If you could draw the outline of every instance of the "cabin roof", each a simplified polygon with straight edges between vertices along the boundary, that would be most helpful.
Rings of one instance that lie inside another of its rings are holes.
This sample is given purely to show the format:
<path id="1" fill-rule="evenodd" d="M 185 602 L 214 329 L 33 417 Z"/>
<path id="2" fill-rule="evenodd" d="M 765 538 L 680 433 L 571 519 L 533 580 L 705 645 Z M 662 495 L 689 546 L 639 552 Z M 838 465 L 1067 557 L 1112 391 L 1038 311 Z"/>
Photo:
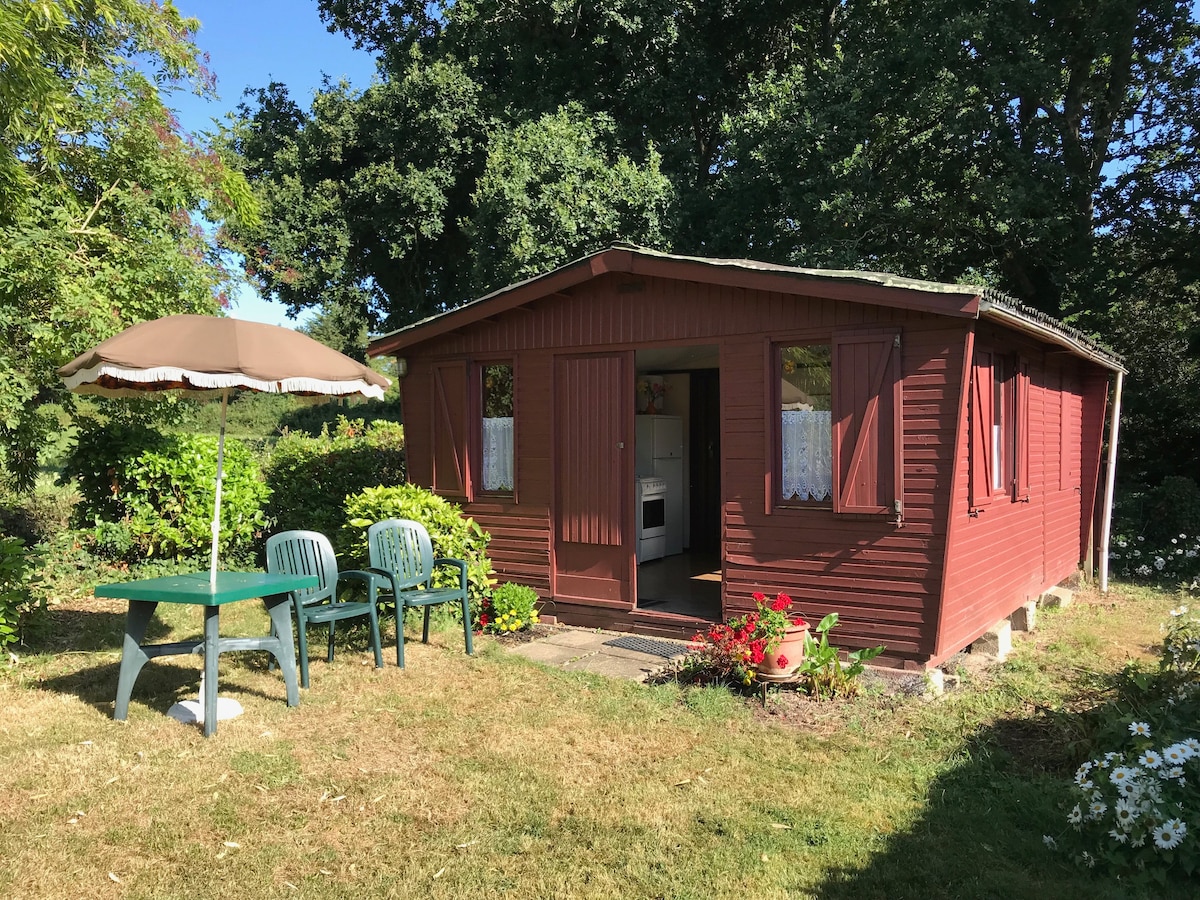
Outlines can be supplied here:
<path id="1" fill-rule="evenodd" d="M 708 258 L 665 253 L 630 244 L 615 244 L 542 274 L 501 288 L 472 301 L 370 340 L 368 355 L 392 355 L 423 342 L 610 272 L 693 281 L 784 293 L 911 309 L 960 318 L 986 319 L 1032 335 L 1114 371 L 1126 371 L 1120 357 L 1089 336 L 994 289 L 973 285 L 939 283 L 878 272 L 795 267 L 745 259 Z"/>

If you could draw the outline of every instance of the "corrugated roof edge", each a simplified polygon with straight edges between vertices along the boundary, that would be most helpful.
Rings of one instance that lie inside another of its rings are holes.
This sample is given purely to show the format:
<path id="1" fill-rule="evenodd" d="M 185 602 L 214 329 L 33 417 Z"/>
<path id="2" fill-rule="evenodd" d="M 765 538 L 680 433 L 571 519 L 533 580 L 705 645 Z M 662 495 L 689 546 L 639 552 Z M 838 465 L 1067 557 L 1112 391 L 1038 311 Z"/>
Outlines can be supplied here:
<path id="1" fill-rule="evenodd" d="M 1032 333 L 1041 338 L 1065 346 L 1113 371 L 1128 372 L 1123 359 L 1113 351 L 1084 333 L 994 288 L 984 288 L 980 296 L 979 314 L 981 318 L 989 318 Z"/>
<path id="2" fill-rule="evenodd" d="M 672 254 L 624 242 L 618 242 L 562 265 L 548 272 L 502 287 L 472 301 L 371 339 L 371 343 L 423 326 L 435 320 L 477 305 L 558 273 L 580 265 L 601 254 L 613 250 L 623 250 L 642 255 L 719 267 L 732 267 L 799 276 L 805 278 L 851 281 L 886 287 L 946 294 L 980 296 L 980 316 L 994 319 L 1029 332 L 1065 347 L 1110 369 L 1127 372 L 1121 357 L 1080 331 L 995 289 L 974 285 L 941 283 L 870 271 L 821 269 L 790 266 L 737 258 L 712 258 Z"/>

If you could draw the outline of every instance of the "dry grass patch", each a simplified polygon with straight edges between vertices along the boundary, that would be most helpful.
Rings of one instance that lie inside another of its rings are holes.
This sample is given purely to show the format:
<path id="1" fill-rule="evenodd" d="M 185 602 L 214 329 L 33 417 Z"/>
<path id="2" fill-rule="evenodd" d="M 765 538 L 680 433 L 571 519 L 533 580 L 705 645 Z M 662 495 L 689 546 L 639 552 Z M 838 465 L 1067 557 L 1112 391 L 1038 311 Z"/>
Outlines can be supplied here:
<path id="1" fill-rule="evenodd" d="M 834 897 L 1118 896 L 1041 852 L 1041 822 L 1060 819 L 1053 787 L 990 738 L 1001 723 L 1030 721 L 1027 710 L 1068 699 L 1078 670 L 1119 665 L 1121 630 L 1148 645 L 1169 598 L 1147 596 L 1078 606 L 1050 617 L 1010 664 L 934 704 L 908 696 L 870 695 L 840 706 L 822 705 L 807 725 L 784 714 L 766 718 L 724 691 L 644 686 L 538 667 L 484 638 L 474 659 L 463 656 L 460 634 L 437 634 L 432 645 L 408 644 L 408 669 L 373 669 L 360 634 L 341 641 L 332 666 L 313 653 L 312 684 L 296 710 L 285 707 L 282 680 L 259 655 L 229 655 L 221 661 L 221 694 L 239 699 L 247 711 L 209 738 L 164 716 L 169 705 L 196 692 L 200 659 L 170 658 L 149 663 L 135 689 L 128 724 L 110 719 L 119 658 L 111 610 L 62 609 L 60 622 L 94 622 L 94 632 L 68 631 L 86 653 L 52 642 L 0 678 L 0 801 L 7 813 L 0 827 L 0 891 L 15 897 L 463 897 Z M 164 640 L 199 634 L 199 614 L 172 607 L 162 621 Z M 265 631 L 267 617 L 249 604 L 237 604 L 223 631 Z"/>

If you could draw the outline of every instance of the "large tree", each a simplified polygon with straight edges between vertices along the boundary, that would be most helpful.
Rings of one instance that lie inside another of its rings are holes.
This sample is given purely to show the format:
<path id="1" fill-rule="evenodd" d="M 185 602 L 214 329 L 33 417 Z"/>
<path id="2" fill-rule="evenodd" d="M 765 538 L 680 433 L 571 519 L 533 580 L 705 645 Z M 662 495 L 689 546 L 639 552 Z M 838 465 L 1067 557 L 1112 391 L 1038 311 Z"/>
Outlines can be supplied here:
<path id="1" fill-rule="evenodd" d="M 54 370 L 87 347 L 135 322 L 177 312 L 216 312 L 230 275 L 194 213 L 216 223 L 231 218 L 254 223 L 257 205 L 245 179 L 225 165 L 213 150 L 184 132 L 164 104 L 163 91 L 182 84 L 209 91 L 212 85 L 190 36 L 198 23 L 182 17 L 173 5 L 129 0 L 41 0 L 0 4 L 0 464 L 17 487 L 28 487 L 37 471 L 38 452 L 58 422 L 45 412 L 48 404 L 66 397 Z"/>
<path id="2" fill-rule="evenodd" d="M 469 101 L 451 100 L 455 136 L 471 136 L 440 156 L 437 212 L 403 226 L 439 252 L 424 255 L 393 240 L 383 252 L 349 249 L 359 283 L 370 286 L 381 323 L 396 325 L 509 279 L 519 258 L 545 266 L 593 245 L 604 235 L 550 225 L 543 215 L 566 195 L 603 191 L 604 166 L 543 166 L 559 137 L 549 130 L 533 141 L 528 132 L 564 121 L 596 122 L 607 159 L 631 159 L 643 184 L 660 171 L 670 191 L 630 195 L 644 201 L 636 221 L 607 232 L 685 253 L 745 256 L 780 262 L 882 269 L 908 275 L 988 283 L 1135 351 L 1149 339 L 1177 349 L 1174 368 L 1185 372 L 1196 353 L 1188 334 L 1197 293 L 1197 236 L 1193 213 L 1200 173 L 1195 123 L 1200 119 L 1200 36 L 1191 0 L 1013 0 L 982 4 L 951 0 L 608 0 L 585 4 L 551 0 L 318 0 L 324 21 L 379 56 L 381 87 L 406 84 L 415 71 L 447 66 Z M 363 183 L 376 155 L 409 159 L 408 144 L 375 127 L 326 183 L 301 174 L 292 184 L 268 175 L 257 182 L 264 196 L 351 189 Z M 327 232 L 310 226 L 263 238 L 267 257 L 284 245 L 297 260 L 325 245 Z M 389 222 L 389 199 L 350 212 L 347 229 Z M 1135 362 L 1130 399 L 1145 410 L 1153 373 Z M 347 99 L 350 118 L 371 118 L 374 89 Z M 328 127 L 321 103 L 296 120 L 299 131 Z M 505 204 L 531 216 L 520 224 L 495 218 Z M 445 134 L 409 116 L 404 125 L 432 138 Z M 1155 443 L 1131 444 L 1142 466 Z M 403 273 L 403 291 L 387 283 Z M 319 277 L 304 297 L 319 296 Z M 1121 327 L 1134 314 L 1141 328 Z"/>

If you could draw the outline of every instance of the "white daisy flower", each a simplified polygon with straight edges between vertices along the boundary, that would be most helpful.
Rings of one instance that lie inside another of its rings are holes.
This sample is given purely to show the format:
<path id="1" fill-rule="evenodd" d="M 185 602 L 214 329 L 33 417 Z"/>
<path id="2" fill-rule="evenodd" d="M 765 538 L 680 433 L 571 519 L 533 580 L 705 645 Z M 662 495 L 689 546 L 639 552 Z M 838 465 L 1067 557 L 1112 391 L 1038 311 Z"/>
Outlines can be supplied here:
<path id="1" fill-rule="evenodd" d="M 1155 750 L 1147 750 L 1139 757 L 1138 761 L 1144 766 L 1150 769 L 1157 769 L 1162 765 L 1163 759 Z"/>
<path id="2" fill-rule="evenodd" d="M 1136 807 L 1130 800 L 1122 798 L 1117 801 L 1114 808 L 1114 817 L 1118 825 L 1127 831 L 1140 815 L 1140 811 Z"/>
<path id="3" fill-rule="evenodd" d="M 1144 845 L 1146 837 L 1145 833 L 1141 833 L 1131 838 L 1131 846 L 1136 847 L 1140 847 Z"/>
<path id="4" fill-rule="evenodd" d="M 1046 847 L 1052 850 L 1057 850 L 1057 845 L 1056 841 L 1051 835 L 1043 835 L 1043 841 Z"/>
<path id="5" fill-rule="evenodd" d="M 1134 721 L 1128 726 L 1131 734 L 1135 736 L 1147 737 L 1151 737 L 1151 730 L 1148 724 L 1144 722 L 1138 722 Z"/>
<path id="6" fill-rule="evenodd" d="M 1083 818 L 1080 806 L 1076 804 L 1068 815 L 1067 820 L 1071 825 L 1077 825 L 1081 823 Z"/>
<path id="7" fill-rule="evenodd" d="M 1135 781 L 1126 781 L 1118 785 L 1117 789 L 1120 796 L 1127 798 L 1133 801 L 1137 800 L 1142 795 L 1142 787 Z"/>
<path id="8" fill-rule="evenodd" d="M 1139 771 L 1134 767 L 1118 766 L 1111 772 L 1109 777 L 1111 782 L 1119 787 L 1125 784 L 1133 783 Z"/>
<path id="9" fill-rule="evenodd" d="M 1165 763 L 1170 766 L 1182 765 L 1189 758 L 1190 754 L 1182 744 L 1177 743 L 1163 749 L 1162 756 Z"/>
<path id="10" fill-rule="evenodd" d="M 1200 741 L 1193 737 L 1190 737 L 1181 742 L 1183 746 L 1187 748 L 1193 755 L 1200 754 Z"/>
<path id="11" fill-rule="evenodd" d="M 1186 831 L 1186 826 L 1180 819 L 1173 819 L 1155 827 L 1153 834 L 1155 845 L 1162 849 L 1173 849 L 1181 843 Z"/>
<path id="12" fill-rule="evenodd" d="M 1094 819 L 1099 819 L 1107 810 L 1107 806 L 1103 801 L 1096 800 L 1090 804 L 1089 809 L 1090 817 Z"/>
<path id="13" fill-rule="evenodd" d="M 1109 835 L 1112 839 L 1118 843 L 1123 844 L 1127 842 L 1129 838 L 1128 834 L 1125 832 L 1115 828 L 1110 830 Z"/>
<path id="14" fill-rule="evenodd" d="M 1089 869 L 1095 866 L 1095 858 L 1087 851 L 1082 851 L 1081 856 L 1082 861 Z"/>

